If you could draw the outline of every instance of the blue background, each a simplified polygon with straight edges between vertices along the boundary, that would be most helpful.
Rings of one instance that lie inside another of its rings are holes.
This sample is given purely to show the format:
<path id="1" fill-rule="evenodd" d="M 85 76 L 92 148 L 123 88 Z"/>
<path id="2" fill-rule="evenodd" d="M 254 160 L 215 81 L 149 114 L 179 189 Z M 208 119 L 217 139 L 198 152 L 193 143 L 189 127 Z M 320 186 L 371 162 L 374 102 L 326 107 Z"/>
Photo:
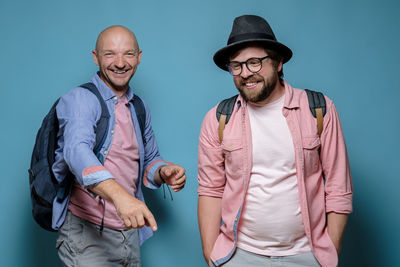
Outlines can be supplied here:
<path id="1" fill-rule="evenodd" d="M 216 67 L 212 60 L 213 53 L 225 45 L 234 17 L 244 14 L 258 14 L 268 19 L 278 39 L 293 50 L 294 56 L 284 67 L 286 80 L 295 87 L 321 90 L 335 102 L 341 117 L 351 163 L 355 191 L 354 200 L 354 212 L 350 217 L 341 254 L 341 266 L 400 266 L 399 246 L 400 204 L 399 115 L 399 30 L 400 22 L 398 1 L 317 1 L 222 0 L 188 1 L 171 0 L 167 1 L 99 0 L 74 1 L 44 0 L 40 1 L 2 0 L 0 4 L 0 50 L 1 100 L 0 111 L 1 125 L 0 138 L 1 142 L 0 231 L 0 266 L 60 266 L 55 247 L 56 234 L 44 231 L 35 224 L 31 216 L 31 211 L 27 171 L 36 132 L 44 116 L 56 98 L 75 86 L 87 81 L 97 69 L 90 53 L 99 32 L 107 26 L 118 24 L 125 25 L 135 32 L 143 52 L 142 63 L 131 83 L 135 91 L 146 99 L 152 111 L 153 123 L 162 155 L 166 159 L 183 165 L 187 170 L 188 181 L 184 190 L 174 195 L 174 202 L 163 199 L 161 190 L 146 192 L 148 203 L 158 221 L 159 231 L 142 248 L 143 266 L 206 266 L 203 260 L 196 216 L 197 194 L 197 150 L 199 130 L 204 114 L 220 100 L 236 93 L 231 77 Z"/>

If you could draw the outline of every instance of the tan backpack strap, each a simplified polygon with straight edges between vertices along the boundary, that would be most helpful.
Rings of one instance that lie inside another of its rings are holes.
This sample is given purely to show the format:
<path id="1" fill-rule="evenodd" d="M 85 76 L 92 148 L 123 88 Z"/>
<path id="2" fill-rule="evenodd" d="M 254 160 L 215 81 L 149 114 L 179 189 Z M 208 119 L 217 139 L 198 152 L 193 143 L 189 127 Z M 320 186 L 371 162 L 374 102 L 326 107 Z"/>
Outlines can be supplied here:
<path id="1" fill-rule="evenodd" d="M 325 115 L 326 111 L 326 102 L 324 96 L 321 92 L 314 91 L 307 89 L 305 89 L 307 96 L 309 104 L 309 107 L 312 114 L 316 119 L 317 121 L 317 131 L 319 136 L 321 136 L 323 129 L 323 116 Z"/>
<path id="2" fill-rule="evenodd" d="M 320 137 L 323 129 L 323 113 L 322 108 L 315 108 L 317 123 L 318 134 Z"/>
<path id="3" fill-rule="evenodd" d="M 220 143 L 222 143 L 223 137 L 223 132 L 225 127 L 227 115 L 225 114 L 221 114 L 220 117 L 219 121 L 218 132 Z"/>

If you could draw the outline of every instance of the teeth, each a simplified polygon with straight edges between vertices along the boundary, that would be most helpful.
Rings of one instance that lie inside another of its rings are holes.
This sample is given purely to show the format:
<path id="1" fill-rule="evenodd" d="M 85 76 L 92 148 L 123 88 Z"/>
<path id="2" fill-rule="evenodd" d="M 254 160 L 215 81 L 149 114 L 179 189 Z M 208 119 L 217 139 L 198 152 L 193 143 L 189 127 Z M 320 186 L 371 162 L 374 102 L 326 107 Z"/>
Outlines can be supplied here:
<path id="1" fill-rule="evenodd" d="M 119 71 L 115 70 L 112 72 L 114 72 L 118 74 L 122 74 L 126 72 L 127 71 Z"/>
<path id="2" fill-rule="evenodd" d="M 253 86 L 257 84 L 258 83 L 246 83 L 246 86 Z"/>

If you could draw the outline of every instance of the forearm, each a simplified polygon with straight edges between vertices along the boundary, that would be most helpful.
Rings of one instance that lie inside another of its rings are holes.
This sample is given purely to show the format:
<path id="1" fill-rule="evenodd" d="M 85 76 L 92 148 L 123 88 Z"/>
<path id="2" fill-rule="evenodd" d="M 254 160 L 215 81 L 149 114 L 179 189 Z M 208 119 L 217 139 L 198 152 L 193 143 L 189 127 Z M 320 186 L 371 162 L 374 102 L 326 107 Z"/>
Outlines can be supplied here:
<path id="1" fill-rule="evenodd" d="M 119 216 L 124 223 L 127 228 L 140 228 L 146 225 L 152 228 L 153 232 L 157 230 L 157 225 L 153 215 L 148 209 L 144 202 L 139 200 L 130 194 L 119 184 L 113 179 L 108 179 L 90 188 L 90 190 L 104 198 L 104 199 L 113 203 Z"/>
<path id="2" fill-rule="evenodd" d="M 104 199 L 108 201 L 113 203 L 115 206 L 117 201 L 122 198 L 128 198 L 132 197 L 122 186 L 113 179 L 108 179 L 92 187 L 90 187 L 90 191 L 100 196 Z"/>
<path id="3" fill-rule="evenodd" d="M 206 196 L 199 196 L 198 205 L 198 220 L 201 237 L 202 243 L 203 253 L 204 257 L 207 262 L 209 261 L 211 252 L 214 246 L 216 240 L 220 232 L 221 218 L 221 198 L 218 198 Z"/>
<path id="4" fill-rule="evenodd" d="M 331 212 L 327 214 L 327 223 L 328 233 L 335 246 L 338 253 L 340 252 L 341 248 L 342 239 L 345 228 L 347 221 L 348 216 L 347 214 L 343 214 Z"/>

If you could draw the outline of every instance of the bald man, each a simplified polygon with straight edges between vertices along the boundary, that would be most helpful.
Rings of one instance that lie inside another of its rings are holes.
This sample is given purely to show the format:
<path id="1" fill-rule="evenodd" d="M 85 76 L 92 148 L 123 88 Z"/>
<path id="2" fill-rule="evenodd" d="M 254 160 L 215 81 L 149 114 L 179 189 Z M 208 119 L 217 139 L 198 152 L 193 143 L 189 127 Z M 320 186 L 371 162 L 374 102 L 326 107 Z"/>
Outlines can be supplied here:
<path id="1" fill-rule="evenodd" d="M 110 116 L 108 128 L 104 143 L 97 157 L 93 151 L 96 141 L 95 129 L 101 115 L 101 105 L 95 95 L 86 89 L 79 87 L 72 90 L 60 98 L 57 108 L 60 129 L 56 161 L 52 167 L 58 181 L 62 181 L 69 169 L 75 177 L 75 183 L 72 187 L 70 195 L 62 202 L 55 201 L 53 211 L 53 228 L 59 232 L 56 246 L 61 260 L 65 266 L 140 266 L 140 245 L 157 230 L 157 223 L 152 213 L 145 204 L 141 187 L 142 181 L 147 188 L 155 189 L 166 183 L 176 192 L 183 188 L 186 180 L 185 168 L 162 160 L 151 125 L 151 119 L 146 105 L 142 100 L 146 113 L 146 119 L 143 140 L 133 101 L 138 101 L 129 85 L 131 79 L 140 63 L 142 54 L 135 36 L 130 30 L 122 26 L 111 26 L 100 33 L 96 43 L 96 47 L 92 52 L 95 64 L 99 66 L 99 70 L 92 78 L 90 82 L 96 86 L 106 104 Z"/>

